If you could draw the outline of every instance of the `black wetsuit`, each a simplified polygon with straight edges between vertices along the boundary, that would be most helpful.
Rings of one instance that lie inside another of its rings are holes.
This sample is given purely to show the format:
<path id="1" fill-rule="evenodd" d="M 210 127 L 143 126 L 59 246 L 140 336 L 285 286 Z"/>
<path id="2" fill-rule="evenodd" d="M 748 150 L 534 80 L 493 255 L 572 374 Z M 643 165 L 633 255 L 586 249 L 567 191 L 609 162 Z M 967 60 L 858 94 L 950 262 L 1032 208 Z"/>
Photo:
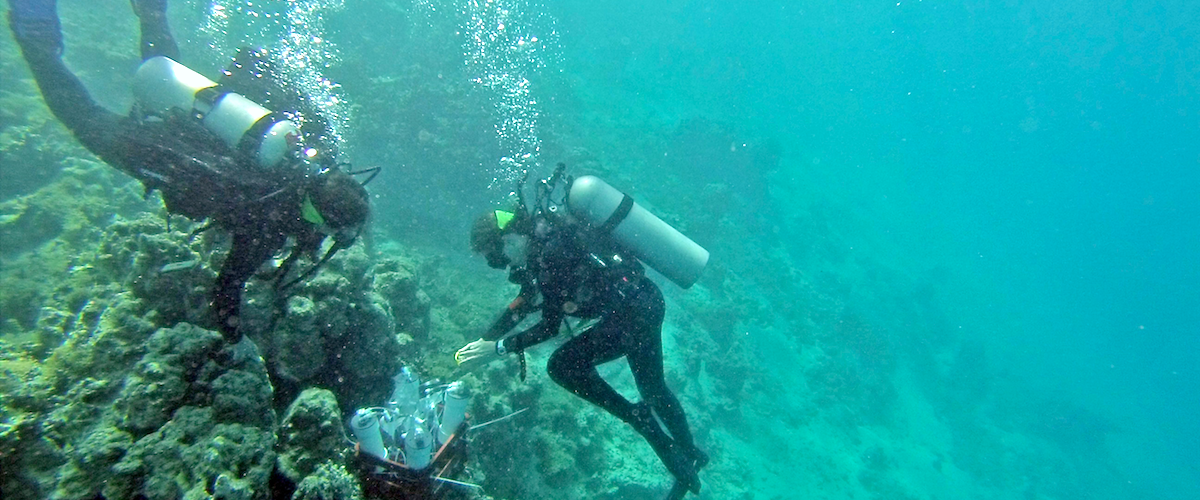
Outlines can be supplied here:
<path id="1" fill-rule="evenodd" d="M 688 475 L 694 480 L 695 472 L 708 459 L 695 446 L 683 409 L 665 382 L 661 335 L 665 306 L 661 291 L 645 274 L 638 260 L 607 238 L 585 242 L 580 233 L 567 226 L 531 242 L 529 266 L 513 270 L 509 280 L 521 285 L 521 293 L 482 338 L 486 340 L 498 340 L 531 312 L 541 309 L 541 320 L 532 327 L 502 339 L 502 349 L 507 352 L 520 352 L 557 334 L 566 316 L 599 319 L 594 325 L 578 333 L 551 354 L 547 368 L 552 379 L 561 386 L 629 424 L 645 437 L 675 476 Z M 642 401 L 633 404 L 620 394 L 600 376 L 596 366 L 626 356 Z M 666 427 L 667 434 L 651 415 L 651 410 Z"/>
<path id="2" fill-rule="evenodd" d="M 54 28 L 29 35 L 10 10 L 10 26 L 49 109 L 86 148 L 102 160 L 141 181 L 147 191 L 159 189 L 169 212 L 197 220 L 208 219 L 231 233 L 233 243 L 219 273 L 212 295 L 212 306 L 219 330 L 230 344 L 241 340 L 240 307 L 245 282 L 284 245 L 289 236 L 296 238 L 296 254 L 316 251 L 325 237 L 302 219 L 300 209 L 306 184 L 311 181 L 302 176 L 285 177 L 258 170 L 248 155 L 234 151 L 190 116 L 172 116 L 160 121 L 141 120 L 109 111 L 95 102 L 81 82 L 61 61 L 61 36 L 57 31 L 58 19 L 52 19 Z M 164 0 L 134 2 L 141 29 L 142 59 L 163 56 L 178 59 L 178 50 L 167 23 Z"/>

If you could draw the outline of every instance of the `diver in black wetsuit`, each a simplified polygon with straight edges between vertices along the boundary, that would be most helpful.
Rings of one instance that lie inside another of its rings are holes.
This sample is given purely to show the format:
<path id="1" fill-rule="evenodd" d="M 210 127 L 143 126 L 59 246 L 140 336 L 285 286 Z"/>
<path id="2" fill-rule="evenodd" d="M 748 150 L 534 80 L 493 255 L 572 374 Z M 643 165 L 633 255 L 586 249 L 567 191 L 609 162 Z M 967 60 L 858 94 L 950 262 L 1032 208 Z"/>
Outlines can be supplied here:
<path id="1" fill-rule="evenodd" d="M 244 342 L 240 318 L 242 295 L 246 281 L 293 237 L 296 245 L 277 273 L 277 287 L 300 255 L 315 255 L 327 235 L 334 235 L 334 244 L 317 265 L 352 243 L 370 213 L 366 191 L 350 174 L 335 167 L 332 152 L 306 147 L 307 155 L 290 155 L 281 160 L 283 168 L 264 169 L 255 164 L 253 141 L 244 140 L 235 148 L 229 146 L 186 111 L 157 119 L 119 115 L 98 105 L 62 61 L 63 41 L 55 0 L 9 0 L 9 24 L 49 109 L 87 149 L 109 164 L 141 181 L 147 191 L 159 189 L 168 211 L 197 221 L 206 219 L 231 233 L 233 242 L 213 288 L 211 303 L 217 327 L 228 343 L 254 352 L 253 342 Z M 177 60 L 179 51 L 166 23 L 166 0 L 132 0 L 140 24 L 142 57 L 145 61 L 160 56 Z M 234 66 L 260 75 L 267 62 L 253 59 L 262 53 L 242 51 Z M 305 144 L 322 142 L 310 129 L 301 129 Z M 223 99 L 224 80 L 212 100 Z M 324 122 L 309 119 L 323 130 Z M 225 73 L 234 84 L 234 71 Z M 253 125 L 269 122 L 265 116 Z M 252 81 L 250 86 L 268 84 Z"/>
<path id="2" fill-rule="evenodd" d="M 489 212 L 476 220 L 471 233 L 471 249 L 485 256 L 490 267 L 497 269 L 511 268 L 509 280 L 521 286 L 519 295 L 481 338 L 456 352 L 458 363 L 488 359 L 509 353 L 518 353 L 524 378 L 524 350 L 557 334 L 567 316 L 598 320 L 558 348 L 548 360 L 547 371 L 556 383 L 624 421 L 644 437 L 677 480 L 669 498 L 682 498 L 687 491 L 700 492 L 699 469 L 708 463 L 708 456 L 696 447 L 682 407 L 665 382 L 661 337 L 665 306 L 661 291 L 645 274 L 641 263 L 608 236 L 590 234 L 583 225 L 540 209 L 530 216 L 523 206 L 514 213 L 503 211 Z M 596 366 L 626 356 L 642 400 L 638 403 L 629 402 L 600 376 Z M 541 320 L 529 329 L 505 336 L 530 313 L 541 310 Z"/>

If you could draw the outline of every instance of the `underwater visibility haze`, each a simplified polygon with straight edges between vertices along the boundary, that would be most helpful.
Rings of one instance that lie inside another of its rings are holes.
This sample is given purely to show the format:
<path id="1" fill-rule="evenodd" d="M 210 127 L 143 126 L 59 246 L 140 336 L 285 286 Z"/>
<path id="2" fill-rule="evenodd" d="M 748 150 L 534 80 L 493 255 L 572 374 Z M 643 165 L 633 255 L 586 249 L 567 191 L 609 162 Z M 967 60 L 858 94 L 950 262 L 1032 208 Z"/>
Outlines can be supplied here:
<path id="1" fill-rule="evenodd" d="M 532 186 L 563 162 L 572 176 L 597 175 L 711 252 L 699 282 L 686 289 L 651 271 L 667 302 L 662 335 L 666 376 L 709 463 L 699 473 L 701 499 L 1195 499 L 1200 489 L 1200 3 L 1185 1 L 924 0 L 828 2 L 768 0 L 563 1 L 559 0 L 175 0 L 166 11 L 185 65 L 215 80 L 242 46 L 264 47 L 274 56 L 282 81 L 318 113 L 348 169 L 383 168 L 368 185 L 372 217 L 355 243 L 289 289 L 277 290 L 267 268 L 246 284 L 242 321 L 266 362 L 231 370 L 218 362 L 223 342 L 209 311 L 209 295 L 232 238 L 165 211 L 161 197 L 89 153 L 47 109 L 11 31 L 0 37 L 0 475 L 4 499 L 377 498 L 354 458 L 350 417 L 388 402 L 402 366 L 428 381 L 460 381 L 471 393 L 466 412 L 470 425 L 513 416 L 466 433 L 466 460 L 451 461 L 434 491 L 439 498 L 660 499 L 672 488 L 672 475 L 634 429 L 553 383 L 546 360 L 571 333 L 515 356 L 468 369 L 455 363 L 455 350 L 483 335 L 517 290 L 469 247 L 476 214 L 512 209 L 525 171 Z M 125 0 L 59 0 L 66 61 L 101 105 L 125 114 L 139 63 L 138 21 Z M 625 360 L 600 365 L 600 373 L 628 398 L 639 394 Z M 306 256 L 291 270 L 297 275 L 317 262 Z"/>

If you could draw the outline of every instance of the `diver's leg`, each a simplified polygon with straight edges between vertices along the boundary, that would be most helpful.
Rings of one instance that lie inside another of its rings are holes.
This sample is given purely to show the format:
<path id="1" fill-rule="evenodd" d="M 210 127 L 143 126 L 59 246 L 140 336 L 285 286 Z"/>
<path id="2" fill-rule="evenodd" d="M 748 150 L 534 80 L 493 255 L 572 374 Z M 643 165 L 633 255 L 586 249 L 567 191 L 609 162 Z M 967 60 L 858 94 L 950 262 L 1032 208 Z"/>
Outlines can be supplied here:
<path id="1" fill-rule="evenodd" d="M 94 101 L 80 80 L 66 67 L 61 58 L 63 48 L 61 26 L 56 10 L 56 0 L 10 0 L 9 25 L 49 109 L 77 138 L 85 147 L 103 158 L 115 145 L 114 135 L 119 129 L 120 116 L 105 109 Z"/>
<path id="2" fill-rule="evenodd" d="M 660 453 L 660 457 L 675 476 L 690 490 L 697 493 L 699 489 L 698 470 L 708 464 L 708 456 L 696 446 L 681 405 L 675 396 L 666 385 L 662 366 L 661 341 L 647 341 L 634 348 L 627 356 L 636 384 L 646 406 L 652 409 L 670 433 L 671 441 L 670 449 L 666 454 Z M 656 327 L 654 338 L 658 339 Z M 659 427 L 656 421 L 653 426 Z"/>
<path id="3" fill-rule="evenodd" d="M 167 5 L 167 0 L 131 0 L 134 11 L 139 18 L 141 41 L 141 52 L 143 60 L 159 56 L 164 56 L 178 61 L 178 47 L 170 31 L 166 13 Z"/>
<path id="4" fill-rule="evenodd" d="M 663 316 L 662 312 L 663 308 L 661 295 L 645 292 L 638 295 L 637 300 L 639 313 L 632 320 L 626 341 L 628 345 L 627 356 L 631 370 L 641 396 L 654 410 L 677 442 L 694 447 L 693 440 L 684 412 L 678 400 L 665 382 L 661 336 Z"/>
<path id="5" fill-rule="evenodd" d="M 613 360 L 626 354 L 621 341 L 622 332 L 627 326 L 625 322 L 610 318 L 605 318 L 591 329 L 576 336 L 553 353 L 547 364 L 548 373 L 556 383 L 582 398 L 596 405 L 630 425 L 648 442 L 673 475 L 687 474 L 678 466 L 683 462 L 678 459 L 670 437 L 654 418 L 647 404 L 633 404 L 620 394 L 599 375 L 596 365 Z"/>
<path id="6" fill-rule="evenodd" d="M 612 334 L 611 320 L 606 319 L 566 342 L 553 353 L 547 363 L 547 368 L 552 380 L 578 396 L 602 408 L 621 419 L 628 422 L 632 417 L 634 405 L 621 395 L 599 375 L 596 365 L 615 359 L 624 354 L 621 347 Z"/>
<path id="7" fill-rule="evenodd" d="M 659 329 L 649 325 L 643 325 L 644 331 L 637 334 L 643 339 L 632 349 L 627 358 L 640 394 L 644 400 L 651 406 L 667 428 L 673 438 L 681 444 L 692 445 L 693 437 L 687 424 L 686 417 L 678 400 L 666 383 L 663 368 L 661 341 L 658 337 Z"/>
<path id="8" fill-rule="evenodd" d="M 254 230 L 260 228 L 248 228 L 233 233 L 233 244 L 223 263 L 214 286 L 212 298 L 212 309 L 216 315 L 218 329 L 229 344 L 238 344 L 243 336 L 241 312 L 241 304 L 245 283 L 286 241 L 286 237 L 270 229 L 259 231 Z"/>
<path id="9" fill-rule="evenodd" d="M 661 293 L 656 287 L 647 287 L 635 296 L 631 309 L 635 311 L 630 319 L 630 326 L 624 340 L 628 345 L 626 357 L 643 401 L 651 407 L 670 433 L 676 448 L 672 459 L 680 462 L 667 465 L 680 481 L 695 493 L 699 491 L 699 481 L 696 472 L 707 464 L 709 458 L 696 446 L 681 404 L 665 382 L 661 336 L 661 331 L 665 307 Z"/>

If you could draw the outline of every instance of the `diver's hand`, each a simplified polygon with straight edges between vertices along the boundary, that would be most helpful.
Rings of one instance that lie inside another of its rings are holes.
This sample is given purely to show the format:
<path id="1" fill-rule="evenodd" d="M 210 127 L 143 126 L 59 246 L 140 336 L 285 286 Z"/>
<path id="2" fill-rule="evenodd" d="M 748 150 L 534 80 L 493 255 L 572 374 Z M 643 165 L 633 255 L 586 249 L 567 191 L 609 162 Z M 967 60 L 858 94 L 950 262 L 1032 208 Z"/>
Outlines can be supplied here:
<path id="1" fill-rule="evenodd" d="M 496 342 L 480 339 L 470 343 L 458 350 L 455 354 L 455 361 L 460 365 L 470 362 L 486 362 L 499 357 L 499 355 L 496 351 Z"/>

